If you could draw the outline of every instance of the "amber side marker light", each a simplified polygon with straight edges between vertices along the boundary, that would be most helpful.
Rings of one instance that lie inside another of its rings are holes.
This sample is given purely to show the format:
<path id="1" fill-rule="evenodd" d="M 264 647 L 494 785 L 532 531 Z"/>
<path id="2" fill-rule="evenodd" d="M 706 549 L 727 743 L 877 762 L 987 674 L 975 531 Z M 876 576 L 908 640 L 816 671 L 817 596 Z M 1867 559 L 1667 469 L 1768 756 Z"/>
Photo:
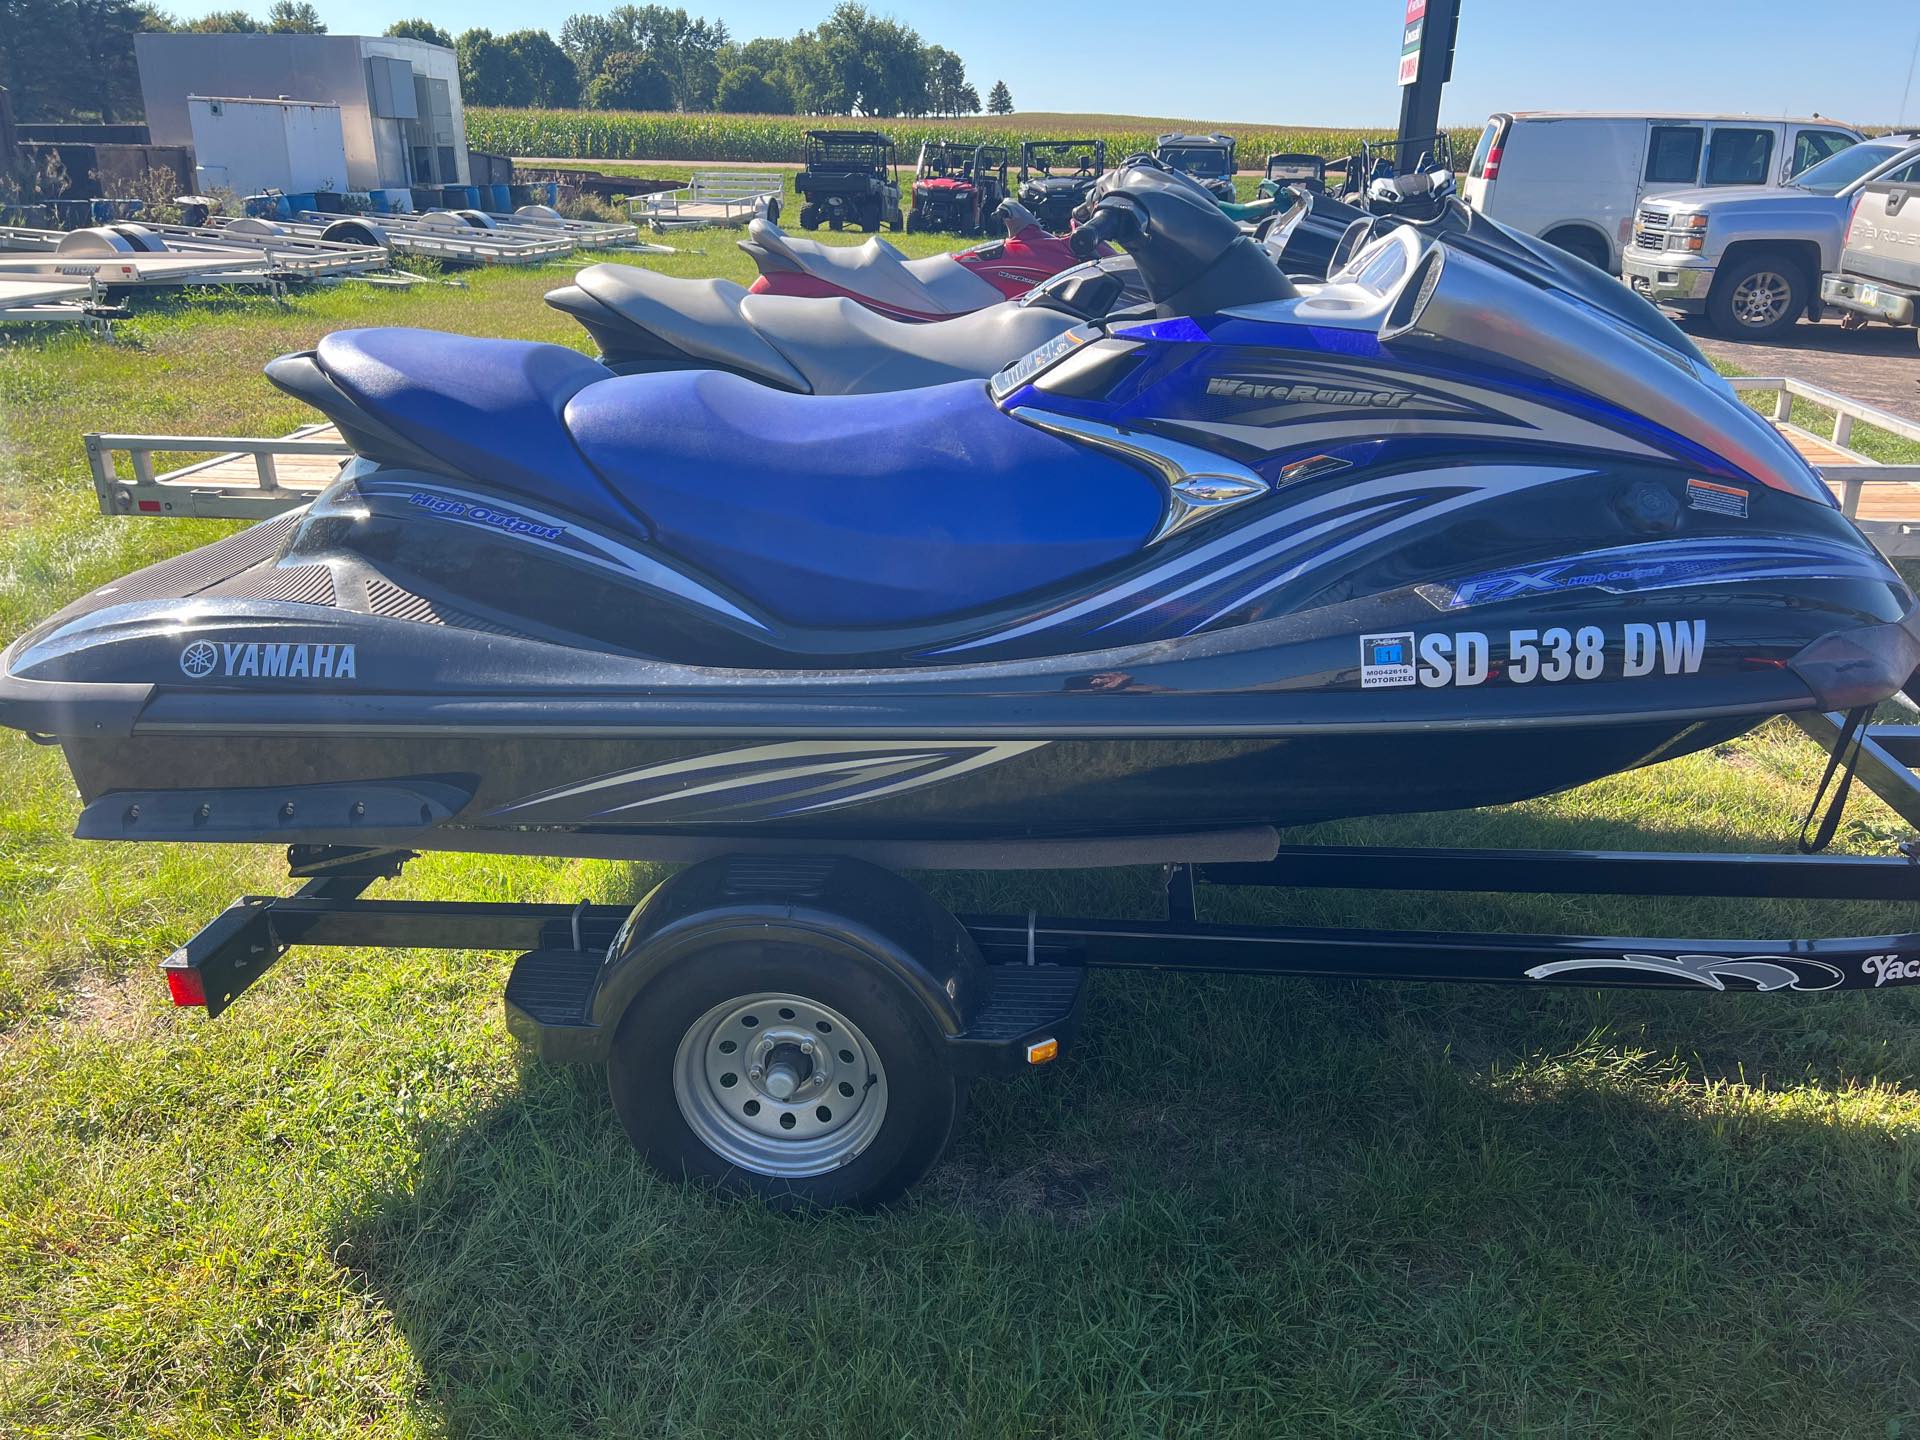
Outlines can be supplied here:
<path id="1" fill-rule="evenodd" d="M 206 1007 L 207 999 L 202 972 L 196 969 L 167 967 L 164 971 L 172 1003 L 177 1007 Z"/>
<path id="2" fill-rule="evenodd" d="M 1059 1054 L 1059 1043 L 1057 1038 L 1050 1038 L 1029 1044 L 1026 1049 L 1027 1062 L 1032 1065 L 1040 1065 L 1054 1060 Z"/>

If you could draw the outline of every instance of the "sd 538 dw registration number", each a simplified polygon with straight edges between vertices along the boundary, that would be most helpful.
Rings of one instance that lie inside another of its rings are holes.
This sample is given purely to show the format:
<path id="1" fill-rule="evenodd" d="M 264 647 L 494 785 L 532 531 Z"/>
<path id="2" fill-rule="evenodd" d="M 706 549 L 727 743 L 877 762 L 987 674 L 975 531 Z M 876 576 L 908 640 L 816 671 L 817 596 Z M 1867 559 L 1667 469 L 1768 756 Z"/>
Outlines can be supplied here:
<path id="1" fill-rule="evenodd" d="M 1492 675 L 1495 639 L 1504 642 L 1504 678 L 1515 685 L 1605 678 L 1610 670 L 1614 678 L 1688 674 L 1699 671 L 1706 641 L 1705 620 L 1629 623 L 1613 632 L 1598 626 L 1515 629 L 1493 635 L 1483 632 L 1400 632 L 1360 636 L 1362 688 L 1418 685 L 1431 688 L 1480 685 Z"/>

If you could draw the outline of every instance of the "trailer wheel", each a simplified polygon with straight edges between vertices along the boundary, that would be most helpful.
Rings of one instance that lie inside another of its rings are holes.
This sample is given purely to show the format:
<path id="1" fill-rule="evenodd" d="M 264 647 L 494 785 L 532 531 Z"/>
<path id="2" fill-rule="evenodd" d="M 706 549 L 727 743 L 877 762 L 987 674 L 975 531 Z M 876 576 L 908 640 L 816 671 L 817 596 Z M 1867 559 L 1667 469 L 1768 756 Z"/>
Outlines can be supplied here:
<path id="1" fill-rule="evenodd" d="M 661 1172 L 760 1197 L 778 1209 L 872 1208 L 896 1197 L 929 1169 L 945 1148 L 961 1106 L 964 1091 L 922 1002 L 895 979 L 797 947 L 744 944 L 699 953 L 679 961 L 648 985 L 628 1008 L 609 1057 L 609 1086 L 614 1106 L 635 1147 Z"/>

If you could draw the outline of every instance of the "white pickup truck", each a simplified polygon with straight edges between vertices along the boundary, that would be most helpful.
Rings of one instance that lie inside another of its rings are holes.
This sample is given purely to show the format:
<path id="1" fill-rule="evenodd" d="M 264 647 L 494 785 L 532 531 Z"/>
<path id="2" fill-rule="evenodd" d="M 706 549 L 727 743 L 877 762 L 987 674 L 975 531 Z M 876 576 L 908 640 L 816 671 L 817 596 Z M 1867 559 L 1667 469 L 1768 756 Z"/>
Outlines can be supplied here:
<path id="1" fill-rule="evenodd" d="M 1638 292 L 1662 306 L 1685 313 L 1704 314 L 1715 330 L 1732 339 L 1763 340 L 1790 329 L 1803 315 L 1818 315 L 1820 276 L 1837 268 L 1852 207 L 1852 186 L 1892 163 L 1916 137 L 1880 137 L 1849 147 L 1795 175 L 1785 186 L 1682 190 L 1642 200 L 1637 214 L 1632 242 L 1622 260 L 1622 278 Z"/>
<path id="2" fill-rule="evenodd" d="M 1863 318 L 1907 326 L 1920 326 L 1920 142 L 1907 147 L 1884 172 L 1863 182 L 1852 193 L 1853 211 L 1837 271 L 1822 280 L 1822 301 Z"/>

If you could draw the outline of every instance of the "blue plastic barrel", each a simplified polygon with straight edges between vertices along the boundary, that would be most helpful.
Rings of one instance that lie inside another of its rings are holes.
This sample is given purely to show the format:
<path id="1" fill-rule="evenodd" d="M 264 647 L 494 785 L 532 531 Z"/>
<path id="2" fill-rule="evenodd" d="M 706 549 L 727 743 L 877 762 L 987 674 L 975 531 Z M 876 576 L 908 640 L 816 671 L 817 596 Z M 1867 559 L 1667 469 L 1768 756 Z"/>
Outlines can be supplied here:
<path id="1" fill-rule="evenodd" d="M 513 204 L 510 186 L 505 184 L 496 184 L 487 186 L 491 210 L 498 213 L 510 213 L 513 208 Z"/>
<path id="2" fill-rule="evenodd" d="M 295 215 L 305 212 L 319 210 L 318 196 L 311 192 L 296 192 L 285 195 L 285 202 L 290 212 Z"/>

